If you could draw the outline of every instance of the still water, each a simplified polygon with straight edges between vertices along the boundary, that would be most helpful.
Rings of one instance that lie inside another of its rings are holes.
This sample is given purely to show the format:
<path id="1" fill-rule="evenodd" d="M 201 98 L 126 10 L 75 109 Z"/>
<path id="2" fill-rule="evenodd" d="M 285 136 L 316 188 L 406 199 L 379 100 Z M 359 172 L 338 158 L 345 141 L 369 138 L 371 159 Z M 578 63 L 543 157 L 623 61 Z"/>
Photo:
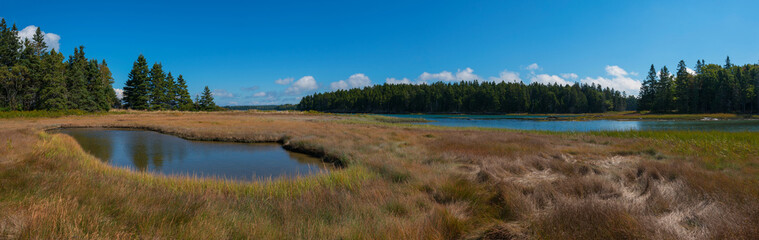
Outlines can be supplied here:
<path id="1" fill-rule="evenodd" d="M 262 144 L 232 143 L 201 141 L 192 141 L 173 136 L 150 131 L 119 129 L 74 128 L 55 131 L 74 137 L 84 150 L 103 161 L 115 166 L 172 175 L 184 175 L 207 176 L 238 180 L 253 180 L 261 178 L 315 174 L 329 169 L 329 165 L 314 157 L 304 154 L 291 152 L 284 149 L 278 144 Z"/>
<path id="2" fill-rule="evenodd" d="M 547 118 L 544 116 L 518 115 L 513 116 L 473 115 L 429 115 L 395 114 L 387 114 L 386 116 L 400 117 L 405 118 L 423 118 L 431 121 L 417 124 L 425 124 L 441 126 L 462 127 L 476 127 L 499 128 L 530 130 L 571 131 L 577 132 L 611 130 L 617 131 L 628 130 L 681 130 L 704 131 L 759 131 L 759 120 L 729 120 L 709 121 L 687 120 L 664 120 L 660 121 L 642 120 L 625 121 L 611 120 L 567 121 L 535 121 Z"/>

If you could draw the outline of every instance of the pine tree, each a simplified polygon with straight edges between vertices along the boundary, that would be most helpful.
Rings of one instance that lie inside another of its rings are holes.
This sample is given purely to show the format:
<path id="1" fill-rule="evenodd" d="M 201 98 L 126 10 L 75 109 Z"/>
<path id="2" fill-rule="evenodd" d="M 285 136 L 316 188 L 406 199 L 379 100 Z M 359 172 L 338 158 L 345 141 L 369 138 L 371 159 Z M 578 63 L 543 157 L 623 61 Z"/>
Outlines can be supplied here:
<path id="1" fill-rule="evenodd" d="M 45 55 L 43 54 L 47 53 L 47 48 L 48 48 L 45 42 L 44 41 L 44 36 L 42 33 L 41 29 L 38 27 L 36 30 L 35 34 L 33 37 L 33 43 L 32 45 L 35 55 L 40 56 Z"/>
<path id="2" fill-rule="evenodd" d="M 154 63 L 154 64 L 149 73 L 149 77 L 150 99 L 150 109 L 155 110 L 164 110 L 168 108 L 166 104 L 167 100 L 166 99 L 167 91 L 166 80 L 166 76 L 164 72 L 160 63 Z"/>
<path id="3" fill-rule="evenodd" d="M 105 101 L 101 103 L 101 108 L 104 110 L 108 110 L 111 108 L 121 108 L 121 102 L 117 97 L 112 85 L 114 82 L 111 72 L 105 60 L 103 60 L 99 65 L 101 83 L 103 87 L 101 88 L 102 93 L 105 97 L 104 99 Z"/>
<path id="4" fill-rule="evenodd" d="M 166 99 L 167 109 L 176 110 L 177 108 L 176 93 L 177 95 L 176 88 L 176 83 L 174 77 L 173 77 L 171 72 L 169 72 L 166 76 L 166 81 L 165 79 L 166 87 Z"/>
<path id="5" fill-rule="evenodd" d="M 656 94 L 655 87 L 658 83 L 656 69 L 652 63 L 648 74 L 642 85 L 640 92 L 640 101 L 638 105 L 638 110 L 652 110 L 653 108 L 654 98 Z"/>
<path id="6" fill-rule="evenodd" d="M 658 84 L 655 87 L 655 93 L 656 95 L 655 100 L 654 107 L 651 111 L 658 112 L 669 112 L 672 110 L 672 106 L 674 102 L 673 85 L 672 76 L 665 65 L 660 71 Z"/>
<path id="7" fill-rule="evenodd" d="M 89 65 L 85 57 L 84 50 L 83 52 L 84 47 L 80 46 L 79 48 L 74 50 L 74 55 L 70 56 L 66 73 L 67 85 L 69 92 L 69 104 L 71 109 L 79 109 L 93 111 L 97 109 L 95 106 L 95 102 L 88 88 L 88 75 Z"/>
<path id="8" fill-rule="evenodd" d="M 675 85 L 675 89 L 676 109 L 680 112 L 692 112 L 689 108 L 691 104 L 690 105 L 689 91 L 691 75 L 688 73 L 687 68 L 685 63 L 682 59 L 678 64 L 677 75 L 674 85 Z"/>
<path id="9" fill-rule="evenodd" d="M 175 89 L 175 94 L 177 105 L 177 109 L 184 111 L 192 110 L 194 107 L 192 99 L 188 91 L 186 82 L 181 74 L 177 77 L 177 83 L 174 85 Z"/>
<path id="10" fill-rule="evenodd" d="M 729 57 L 728 55 L 725 61 L 725 64 L 723 68 L 728 69 L 729 69 L 734 65 L 732 65 Z"/>
<path id="11" fill-rule="evenodd" d="M 205 111 L 211 111 L 216 109 L 216 105 L 215 105 L 213 96 L 208 86 L 205 86 L 204 90 L 200 98 L 197 102 L 198 102 L 198 110 Z"/>
<path id="12" fill-rule="evenodd" d="M 11 67 L 15 65 L 19 58 L 21 52 L 22 46 L 18 36 L 18 30 L 15 24 L 13 24 L 12 28 L 8 28 L 6 24 L 5 19 L 0 19 L 0 66 Z"/>
<path id="13" fill-rule="evenodd" d="M 40 92 L 40 109 L 51 110 L 63 110 L 68 108 L 66 81 L 64 74 L 66 66 L 63 62 L 64 58 L 63 54 L 54 52 L 56 51 L 52 49 L 50 53 L 45 55 L 42 60 L 43 80 L 42 88 Z"/>
<path id="14" fill-rule="evenodd" d="M 127 108 L 139 110 L 144 110 L 150 107 L 149 103 L 150 99 L 149 92 L 149 86 L 150 82 L 148 65 L 145 57 L 141 54 L 135 62 L 134 61 L 133 67 L 128 76 L 128 79 L 124 88 L 124 101 Z"/>

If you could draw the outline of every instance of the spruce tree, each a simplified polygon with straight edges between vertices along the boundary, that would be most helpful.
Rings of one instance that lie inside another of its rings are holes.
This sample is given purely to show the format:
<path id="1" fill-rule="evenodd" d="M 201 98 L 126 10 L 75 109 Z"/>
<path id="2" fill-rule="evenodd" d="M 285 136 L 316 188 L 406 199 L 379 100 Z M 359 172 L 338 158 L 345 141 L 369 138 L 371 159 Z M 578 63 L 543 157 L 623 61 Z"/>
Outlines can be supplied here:
<path id="1" fill-rule="evenodd" d="M 679 112 L 691 112 L 690 105 L 690 94 L 689 89 L 691 81 L 692 76 L 688 73 L 687 68 L 685 63 L 682 59 L 678 64 L 677 75 L 675 82 L 675 96 L 677 104 L 676 107 Z"/>
<path id="2" fill-rule="evenodd" d="M 166 76 L 164 72 L 160 63 L 155 63 L 151 69 L 149 74 L 150 102 L 150 109 L 155 110 L 164 110 L 168 108 L 167 103 L 167 91 Z"/>
<path id="3" fill-rule="evenodd" d="M 672 76 L 665 65 L 660 71 L 658 84 L 655 85 L 655 93 L 656 95 L 655 100 L 654 107 L 651 111 L 660 112 L 669 112 L 672 110 L 673 100 L 674 100 L 673 87 L 672 89 L 673 83 Z"/>
<path id="4" fill-rule="evenodd" d="M 40 94 L 40 109 L 51 110 L 63 110 L 68 108 L 66 81 L 64 74 L 66 66 L 63 62 L 64 58 L 63 54 L 59 53 L 52 49 L 50 53 L 45 55 L 42 60 L 43 78 L 43 82 Z"/>
<path id="5" fill-rule="evenodd" d="M 150 98 L 149 93 L 149 85 L 150 83 L 148 66 L 145 57 L 141 54 L 133 64 L 133 67 L 128 76 L 128 79 L 124 88 L 124 97 L 125 107 L 138 110 L 144 110 L 150 108 L 149 102 Z"/>
<path id="6" fill-rule="evenodd" d="M 90 111 L 97 110 L 95 106 L 94 96 L 91 95 L 88 87 L 89 83 L 88 80 L 89 64 L 85 57 L 84 51 L 84 47 L 80 46 L 79 48 L 74 50 L 74 55 L 70 56 L 66 73 L 67 85 L 69 92 L 69 108 L 74 109 L 80 109 Z"/>
<path id="7" fill-rule="evenodd" d="M 184 111 L 192 110 L 194 107 L 192 99 L 188 91 L 186 82 L 181 74 L 177 77 L 177 83 L 174 85 L 175 89 L 177 105 L 177 109 Z"/>
<path id="8" fill-rule="evenodd" d="M 652 64 L 646 78 L 642 84 L 640 92 L 640 101 L 638 105 L 638 110 L 652 110 L 654 101 L 655 94 L 655 87 L 658 83 L 656 70 L 653 64 Z"/>
<path id="9" fill-rule="evenodd" d="M 212 93 L 208 87 L 206 85 L 199 100 L 198 101 L 199 110 L 204 111 L 211 111 L 216 109 L 216 107 Z"/>
<path id="10" fill-rule="evenodd" d="M 112 85 L 114 82 L 111 72 L 105 60 L 103 60 L 99 65 L 100 74 L 100 78 L 102 86 L 103 86 L 101 90 L 103 95 L 105 96 L 105 102 L 100 103 L 103 110 L 108 110 L 111 108 L 120 108 L 121 106 L 120 100 L 117 97 Z"/>

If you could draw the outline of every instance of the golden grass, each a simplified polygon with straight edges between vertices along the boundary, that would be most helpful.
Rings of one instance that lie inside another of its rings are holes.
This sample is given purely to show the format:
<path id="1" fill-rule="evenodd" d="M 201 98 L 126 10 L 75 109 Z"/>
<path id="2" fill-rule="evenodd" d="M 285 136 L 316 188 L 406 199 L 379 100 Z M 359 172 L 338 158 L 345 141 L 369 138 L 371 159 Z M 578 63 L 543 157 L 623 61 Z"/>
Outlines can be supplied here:
<path id="1" fill-rule="evenodd" d="M 756 178 L 755 135 L 739 133 L 655 133 L 639 132 L 568 134 L 445 128 L 397 124 L 391 119 L 362 116 L 288 112 L 227 112 L 205 113 L 171 112 L 132 112 L 119 115 L 0 120 L 0 238 L 88 239 L 159 238 L 219 239 L 224 238 L 306 239 L 457 239 L 461 238 L 506 239 L 512 238 L 563 239 L 692 239 L 715 238 L 746 239 L 759 235 L 759 189 Z M 153 130 L 190 139 L 245 142 L 280 142 L 290 149 L 315 154 L 342 165 L 341 169 L 311 176 L 246 182 L 190 177 L 161 176 L 112 167 L 87 154 L 68 136 L 40 131 L 59 127 L 126 127 Z M 712 167 L 714 160 L 731 167 Z"/>

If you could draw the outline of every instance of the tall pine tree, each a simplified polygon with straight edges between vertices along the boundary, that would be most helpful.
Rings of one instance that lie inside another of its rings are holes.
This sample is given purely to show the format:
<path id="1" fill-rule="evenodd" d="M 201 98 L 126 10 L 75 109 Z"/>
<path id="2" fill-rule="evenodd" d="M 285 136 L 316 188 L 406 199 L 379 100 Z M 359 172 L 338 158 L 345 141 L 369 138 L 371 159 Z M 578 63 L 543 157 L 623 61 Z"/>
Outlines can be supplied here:
<path id="1" fill-rule="evenodd" d="M 149 106 L 150 96 L 149 97 L 150 86 L 149 69 L 145 57 L 141 54 L 133 64 L 133 67 L 128 76 L 128 79 L 124 88 L 124 99 L 125 107 L 132 109 L 141 110 L 149 109 L 150 105 Z"/>

